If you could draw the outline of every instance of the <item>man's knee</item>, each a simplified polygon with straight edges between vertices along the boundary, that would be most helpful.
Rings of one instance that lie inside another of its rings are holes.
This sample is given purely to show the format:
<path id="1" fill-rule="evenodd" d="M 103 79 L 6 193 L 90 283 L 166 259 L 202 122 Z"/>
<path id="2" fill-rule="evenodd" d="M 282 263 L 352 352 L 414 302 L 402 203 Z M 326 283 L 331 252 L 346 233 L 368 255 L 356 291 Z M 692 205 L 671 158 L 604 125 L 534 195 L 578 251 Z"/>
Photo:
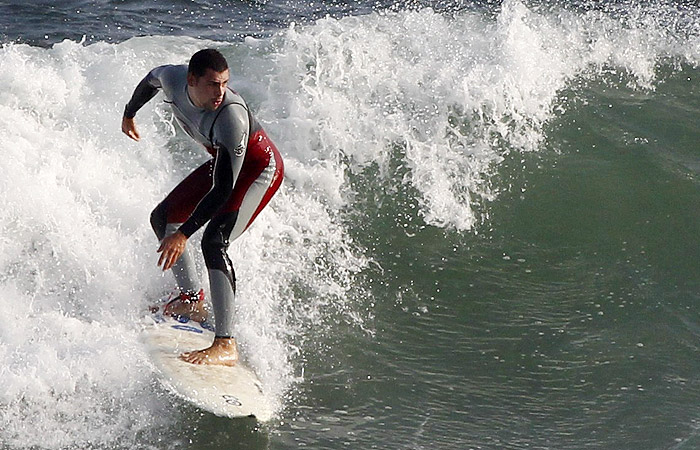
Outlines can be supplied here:
<path id="1" fill-rule="evenodd" d="M 235 273 L 230 258 L 228 257 L 227 250 L 229 246 L 229 237 L 236 222 L 237 212 L 217 216 L 210 221 L 203 234 L 201 246 L 206 266 L 210 273 L 210 279 L 212 271 L 218 271 L 224 274 L 229 281 L 232 292 L 236 292 L 236 286 Z"/>
<path id="2" fill-rule="evenodd" d="M 226 271 L 232 271 L 231 263 L 226 252 L 229 246 L 229 238 L 237 217 L 237 212 L 219 215 L 212 219 L 204 231 L 201 242 L 203 255 L 208 268 Z"/>
<path id="3" fill-rule="evenodd" d="M 221 268 L 222 263 L 228 247 L 228 241 L 223 238 L 220 233 L 214 232 L 206 232 L 210 230 L 208 228 L 202 236 L 201 246 L 205 262 L 208 268 Z"/>
<path id="4" fill-rule="evenodd" d="M 165 237 L 167 222 L 167 209 L 164 204 L 165 203 L 160 203 L 152 212 L 150 218 L 150 222 L 153 229 L 155 233 L 159 240 L 161 240 Z"/>

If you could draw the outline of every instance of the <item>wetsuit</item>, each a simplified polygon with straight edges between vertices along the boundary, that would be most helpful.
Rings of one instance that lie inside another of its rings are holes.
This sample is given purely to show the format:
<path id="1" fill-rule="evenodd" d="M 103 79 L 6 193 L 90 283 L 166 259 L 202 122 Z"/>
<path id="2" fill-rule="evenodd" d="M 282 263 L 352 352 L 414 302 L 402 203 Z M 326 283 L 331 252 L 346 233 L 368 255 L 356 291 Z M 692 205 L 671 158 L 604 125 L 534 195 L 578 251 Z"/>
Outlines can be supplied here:
<path id="1" fill-rule="evenodd" d="M 202 250 L 209 277 L 217 337 L 233 337 L 235 274 L 227 252 L 230 241 L 236 239 L 252 222 L 280 186 L 283 176 L 283 164 L 279 152 L 251 113 L 244 99 L 238 94 L 227 88 L 222 104 L 215 110 L 211 111 L 196 107 L 187 93 L 187 66 L 168 66 L 156 67 L 140 82 L 125 109 L 124 116 L 132 119 L 138 110 L 161 90 L 165 93 L 165 101 L 171 105 L 175 117 L 185 132 L 206 148 L 213 158 L 198 168 L 180 183 L 151 213 L 151 225 L 160 240 L 179 229 L 188 238 L 208 222 L 202 238 Z M 183 292 L 196 292 L 198 288 L 197 276 L 191 256 L 185 251 L 173 268 L 178 285 Z"/>

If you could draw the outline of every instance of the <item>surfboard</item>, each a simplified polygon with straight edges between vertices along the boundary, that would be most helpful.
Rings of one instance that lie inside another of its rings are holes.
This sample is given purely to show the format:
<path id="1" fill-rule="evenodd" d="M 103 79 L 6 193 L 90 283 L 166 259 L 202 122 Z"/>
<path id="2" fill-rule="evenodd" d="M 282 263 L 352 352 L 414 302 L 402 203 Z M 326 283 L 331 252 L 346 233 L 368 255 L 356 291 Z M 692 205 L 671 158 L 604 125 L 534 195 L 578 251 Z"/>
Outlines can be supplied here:
<path id="1" fill-rule="evenodd" d="M 146 346 L 154 364 L 158 370 L 160 381 L 170 391 L 201 409 L 222 417 L 230 418 L 253 417 L 262 422 L 268 421 L 272 418 L 274 411 L 264 392 L 262 384 L 254 372 L 242 360 L 232 367 L 212 365 L 197 365 L 185 362 L 178 357 L 183 353 L 208 347 L 214 339 L 214 333 L 207 324 L 164 316 L 160 312 L 152 314 L 152 323 L 148 324 L 144 332 Z"/>

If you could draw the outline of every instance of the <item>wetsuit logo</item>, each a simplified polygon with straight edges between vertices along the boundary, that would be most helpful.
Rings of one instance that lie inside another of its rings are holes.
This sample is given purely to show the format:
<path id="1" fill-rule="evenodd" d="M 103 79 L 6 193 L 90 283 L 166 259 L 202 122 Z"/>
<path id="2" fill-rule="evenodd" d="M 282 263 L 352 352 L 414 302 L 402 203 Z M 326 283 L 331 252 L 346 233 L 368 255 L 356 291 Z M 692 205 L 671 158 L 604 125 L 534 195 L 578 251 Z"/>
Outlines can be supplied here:
<path id="1" fill-rule="evenodd" d="M 245 132 L 242 137 L 241 141 L 238 145 L 234 150 L 234 154 L 237 156 L 242 156 L 244 153 L 246 149 L 247 143 L 247 135 Z"/>

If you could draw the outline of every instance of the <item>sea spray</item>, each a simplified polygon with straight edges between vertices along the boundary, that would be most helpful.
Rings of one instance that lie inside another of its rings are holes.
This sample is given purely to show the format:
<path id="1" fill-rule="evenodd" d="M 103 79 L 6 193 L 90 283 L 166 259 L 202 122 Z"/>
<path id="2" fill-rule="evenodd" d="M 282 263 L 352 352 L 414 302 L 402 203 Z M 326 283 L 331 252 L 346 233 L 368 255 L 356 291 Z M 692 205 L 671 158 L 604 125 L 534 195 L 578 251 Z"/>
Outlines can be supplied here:
<path id="1" fill-rule="evenodd" d="M 147 220 L 151 209 L 202 158 L 174 126 L 159 97 L 141 111 L 136 119 L 143 141 L 134 144 L 118 131 L 124 102 L 151 64 L 185 62 L 196 41 L 181 38 L 173 52 L 171 38 L 139 38 L 117 45 L 95 44 L 87 47 L 68 40 L 45 50 L 22 45 L 4 45 L 5 60 L 0 75 L 10 88 L 4 92 L 0 128 L 3 155 L 2 168 L 2 290 L 9 296 L 5 316 L 14 326 L 5 328 L 1 345 L 4 371 L 11 383 L 3 397 L 3 442 L 13 445 L 40 443 L 37 431 L 66 430 L 40 442 L 46 449 L 132 439 L 134 432 L 153 430 L 177 415 L 157 412 L 167 406 L 138 337 L 148 305 L 174 285 L 169 273 L 162 277 L 156 267 L 156 242 Z M 354 314 L 347 292 L 352 288 L 352 275 L 365 264 L 331 211 L 316 197 L 292 186 L 282 190 L 245 237 L 231 246 L 238 279 L 238 337 L 245 355 L 262 378 L 267 392 L 278 407 L 300 372 L 295 369 L 299 352 L 314 333 L 328 334 L 328 317 Z M 288 157 L 288 166 L 305 172 L 303 165 Z M 190 242 L 196 253 L 198 237 Z M 103 431 L 116 421 L 123 424 Z M 15 301 L 24 308 L 10 308 Z M 140 427 L 128 425 L 138 419 Z"/>
<path id="2" fill-rule="evenodd" d="M 97 111 L 113 111 L 113 117 L 119 117 L 106 98 L 89 85 L 100 86 L 86 61 L 99 62 L 101 46 L 86 47 L 67 41 L 47 51 L 22 45 L 4 45 L 0 78 L 5 83 L 0 118 L 0 146 L 3 153 L 0 183 L 1 261 L 0 289 L 3 293 L 2 374 L 5 381 L 2 395 L 1 442 L 11 446 L 55 448 L 116 442 L 127 443 L 153 425 L 163 424 L 171 414 L 154 414 L 165 405 L 162 399 L 153 395 L 149 365 L 138 342 L 134 321 L 141 316 L 140 309 L 149 278 L 158 279 L 155 269 L 148 270 L 144 259 L 132 256 L 146 251 L 146 230 L 136 216 L 147 213 L 139 191 L 155 190 L 154 180 L 144 168 L 119 155 L 119 147 L 110 129 L 99 126 L 109 118 Z"/>
<path id="3" fill-rule="evenodd" d="M 469 10 L 450 15 L 439 14 L 428 8 L 419 11 L 379 12 L 367 16 L 323 19 L 308 27 L 293 26 L 274 40 L 272 60 L 281 73 L 269 83 L 278 94 L 275 113 L 280 117 L 277 131 L 293 153 L 314 165 L 336 167 L 336 182 L 326 185 L 334 193 L 348 172 L 358 173 L 371 163 L 385 168 L 388 160 L 401 157 L 410 169 L 404 181 L 419 191 L 419 212 L 428 224 L 468 231 L 479 220 L 472 205 L 493 199 L 499 188 L 490 182 L 504 156 L 513 151 L 537 151 L 544 143 L 548 121 L 569 107 L 565 93 L 587 80 L 618 70 L 642 89 L 651 89 L 656 78 L 656 65 L 663 59 L 697 61 L 697 33 L 687 24 L 680 34 L 658 27 L 674 11 L 652 9 L 631 14 L 625 22 L 595 9 L 583 14 L 560 7 L 529 9 L 522 1 L 510 0 L 503 3 L 494 20 Z M 354 194 L 346 191 L 348 200 Z"/>

